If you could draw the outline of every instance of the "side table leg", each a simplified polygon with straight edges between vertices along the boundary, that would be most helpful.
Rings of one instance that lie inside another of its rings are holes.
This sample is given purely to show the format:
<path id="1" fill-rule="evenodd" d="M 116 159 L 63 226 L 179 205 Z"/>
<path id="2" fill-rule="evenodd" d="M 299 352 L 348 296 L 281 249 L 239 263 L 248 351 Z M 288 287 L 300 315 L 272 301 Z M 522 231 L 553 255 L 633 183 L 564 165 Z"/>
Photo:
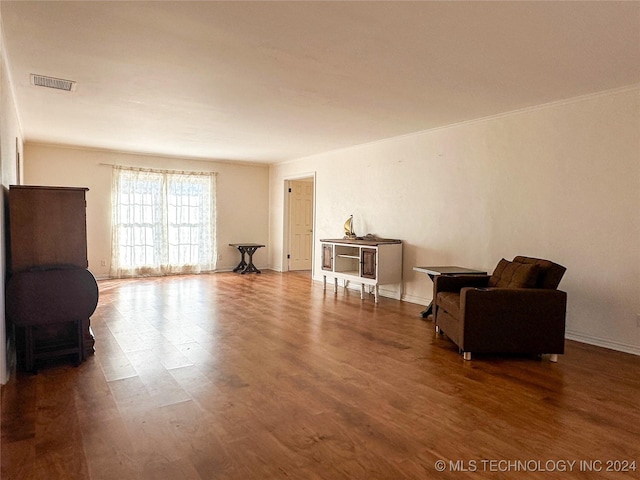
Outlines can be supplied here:
<path id="1" fill-rule="evenodd" d="M 433 312 L 433 299 L 420 314 L 421 318 L 425 319 L 429 317 Z M 434 275 L 430 274 L 428 274 L 428 276 L 431 280 L 433 285 L 432 290 L 433 288 L 433 294 L 432 298 L 435 299 L 436 292 L 435 291 L 435 282 Z"/>
<path id="2" fill-rule="evenodd" d="M 249 247 L 245 250 L 249 257 L 249 260 L 247 265 L 245 269 L 241 272 L 242 274 L 249 273 L 256 273 L 258 274 L 262 272 L 254 266 L 252 259 L 253 255 L 257 249 L 257 247 Z"/>
<path id="3" fill-rule="evenodd" d="M 430 314 L 431 316 L 433 306 L 433 302 L 430 302 L 424 310 L 420 314 L 422 318 L 427 318 Z"/>
<path id="4" fill-rule="evenodd" d="M 233 272 L 244 271 L 247 265 L 246 261 L 245 260 L 245 251 L 242 247 L 238 247 L 238 249 L 241 255 L 241 260 L 238 266 L 233 269 Z"/>

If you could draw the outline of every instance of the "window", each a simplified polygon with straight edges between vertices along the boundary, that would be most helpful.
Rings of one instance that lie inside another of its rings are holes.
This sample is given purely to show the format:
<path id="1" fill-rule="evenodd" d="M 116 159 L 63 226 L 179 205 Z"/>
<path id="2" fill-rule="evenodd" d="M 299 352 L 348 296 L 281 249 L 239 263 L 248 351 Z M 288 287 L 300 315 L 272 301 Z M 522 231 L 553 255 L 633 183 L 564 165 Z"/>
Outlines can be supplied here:
<path id="1" fill-rule="evenodd" d="M 193 173 L 137 169 L 114 166 L 112 196 L 112 250 L 111 275 L 115 277 L 196 273 L 215 270 L 215 173 Z"/>

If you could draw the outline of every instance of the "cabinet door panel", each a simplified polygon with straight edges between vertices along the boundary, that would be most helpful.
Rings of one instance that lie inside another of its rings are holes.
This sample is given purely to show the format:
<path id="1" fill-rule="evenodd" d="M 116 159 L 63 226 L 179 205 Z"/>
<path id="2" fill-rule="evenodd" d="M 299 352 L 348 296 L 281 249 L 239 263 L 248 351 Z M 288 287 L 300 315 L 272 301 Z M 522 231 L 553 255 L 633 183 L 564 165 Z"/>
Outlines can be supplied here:
<path id="1" fill-rule="evenodd" d="M 361 276 L 365 278 L 374 279 L 376 278 L 376 249 L 366 248 L 361 249 L 361 255 L 362 271 Z"/>
<path id="2" fill-rule="evenodd" d="M 333 245 L 327 244 L 322 244 L 322 269 L 332 271 L 333 269 Z"/>
<path id="3" fill-rule="evenodd" d="M 35 266 L 52 265 L 72 265 L 84 268 L 88 268 L 87 255 L 86 208 L 85 195 L 86 189 L 80 188 L 11 186 L 9 194 L 10 226 L 10 266 L 13 271 L 21 271 Z"/>

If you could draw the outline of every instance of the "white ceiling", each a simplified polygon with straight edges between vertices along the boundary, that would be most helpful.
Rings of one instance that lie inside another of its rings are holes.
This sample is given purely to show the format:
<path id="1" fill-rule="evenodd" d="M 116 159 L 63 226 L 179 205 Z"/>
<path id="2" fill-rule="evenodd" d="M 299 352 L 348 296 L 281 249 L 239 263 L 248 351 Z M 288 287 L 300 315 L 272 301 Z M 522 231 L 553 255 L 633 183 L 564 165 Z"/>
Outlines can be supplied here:
<path id="1" fill-rule="evenodd" d="M 220 2 L 4 1 L 0 3 L 5 50 L 25 140 L 175 156 L 260 162 L 276 162 L 475 119 L 549 102 L 640 83 L 640 2 Z M 64 92 L 30 85 L 30 73 L 78 81 L 75 92 Z"/>

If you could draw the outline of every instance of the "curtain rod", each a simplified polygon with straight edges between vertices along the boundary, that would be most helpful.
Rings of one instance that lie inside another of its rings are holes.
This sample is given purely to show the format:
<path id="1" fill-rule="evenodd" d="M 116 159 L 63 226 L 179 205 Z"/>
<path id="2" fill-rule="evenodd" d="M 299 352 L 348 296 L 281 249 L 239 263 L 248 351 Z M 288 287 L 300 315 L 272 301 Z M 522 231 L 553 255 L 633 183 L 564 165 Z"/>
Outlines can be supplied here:
<path id="1" fill-rule="evenodd" d="M 126 170 L 138 171 L 158 173 L 173 173 L 177 174 L 208 175 L 217 175 L 219 172 L 211 171 L 188 171 L 182 170 L 162 169 L 158 169 L 139 167 L 134 167 L 122 165 L 106 163 L 98 163 L 98 166 L 106 166 L 118 168 Z"/>

